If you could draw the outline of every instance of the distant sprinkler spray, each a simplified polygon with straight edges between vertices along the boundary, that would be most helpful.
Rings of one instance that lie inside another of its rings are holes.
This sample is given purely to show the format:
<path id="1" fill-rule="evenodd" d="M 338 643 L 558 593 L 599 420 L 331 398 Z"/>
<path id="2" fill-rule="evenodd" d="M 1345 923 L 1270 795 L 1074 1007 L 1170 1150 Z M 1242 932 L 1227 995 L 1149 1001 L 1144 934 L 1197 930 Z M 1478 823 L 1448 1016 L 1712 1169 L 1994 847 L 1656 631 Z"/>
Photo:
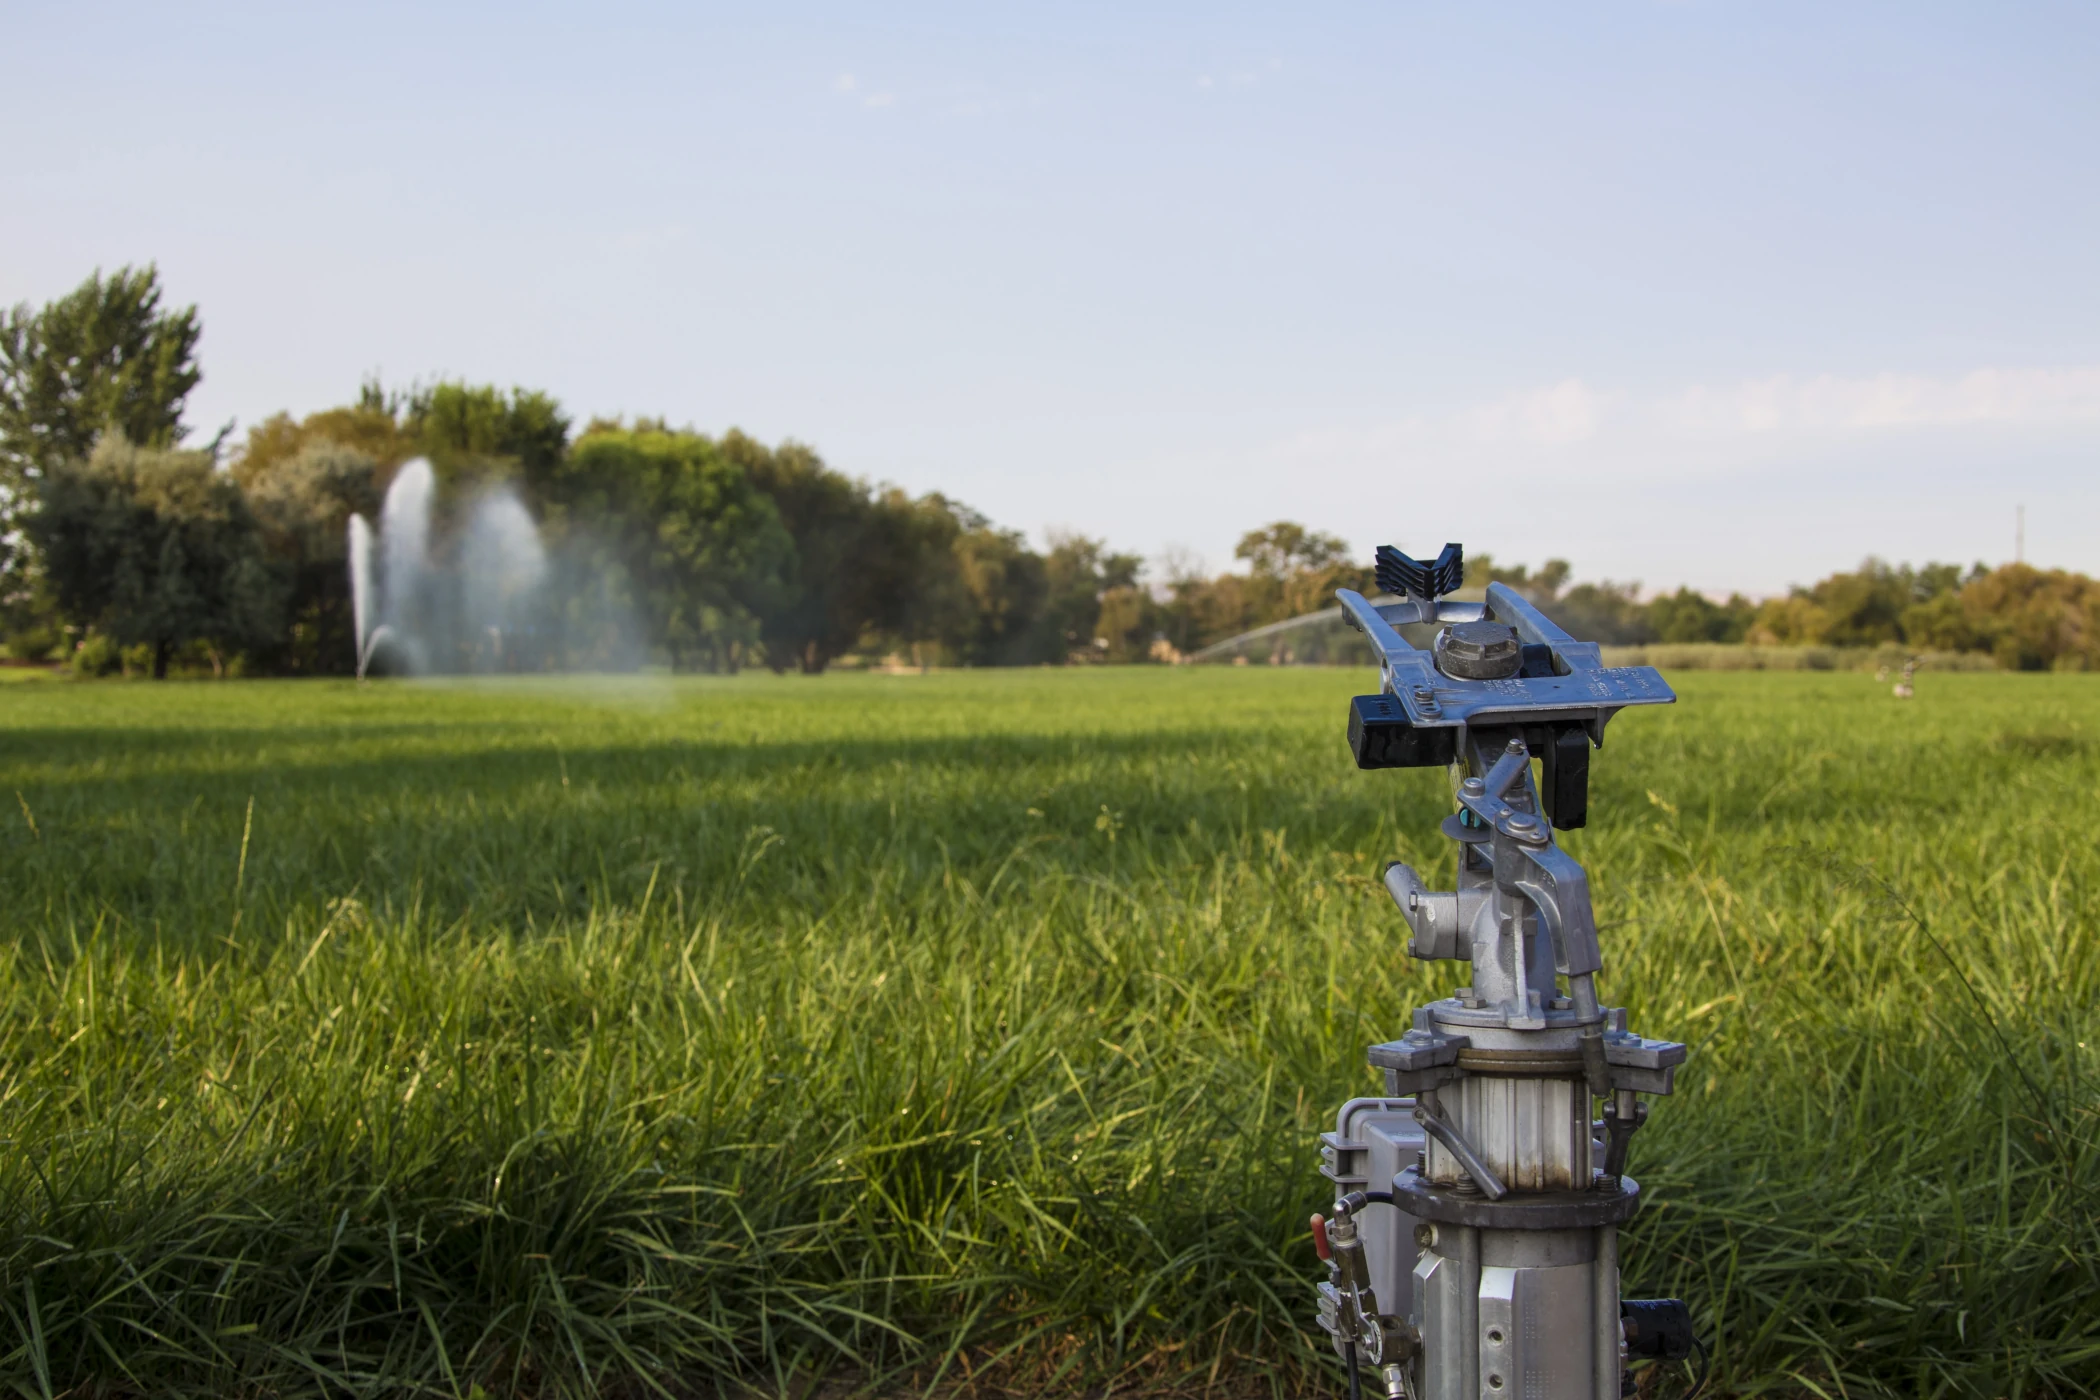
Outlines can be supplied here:
<path id="1" fill-rule="evenodd" d="M 429 462 L 416 458 L 399 469 L 384 498 L 377 535 L 360 514 L 348 521 L 348 548 L 357 677 L 364 679 L 375 656 L 385 647 L 392 665 L 407 671 L 499 669 L 515 658 L 509 637 L 536 615 L 549 563 L 536 526 L 515 493 L 500 487 L 481 494 L 468 511 L 448 568 L 434 554 L 432 524 L 437 482 Z"/>

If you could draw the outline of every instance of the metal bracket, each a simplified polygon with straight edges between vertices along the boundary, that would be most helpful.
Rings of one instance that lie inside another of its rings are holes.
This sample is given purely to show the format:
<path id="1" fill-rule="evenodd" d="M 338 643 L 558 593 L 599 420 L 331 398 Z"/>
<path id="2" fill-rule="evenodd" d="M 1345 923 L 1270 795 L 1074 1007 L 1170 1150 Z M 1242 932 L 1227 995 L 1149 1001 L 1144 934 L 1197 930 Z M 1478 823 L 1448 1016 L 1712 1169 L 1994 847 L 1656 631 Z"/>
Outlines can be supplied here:
<path id="1" fill-rule="evenodd" d="M 1431 1095 L 1425 1094 L 1419 1098 L 1413 1113 L 1416 1121 L 1456 1159 L 1490 1201 L 1499 1201 L 1509 1194 L 1509 1189 L 1482 1159 L 1472 1145 L 1427 1102 Z"/>

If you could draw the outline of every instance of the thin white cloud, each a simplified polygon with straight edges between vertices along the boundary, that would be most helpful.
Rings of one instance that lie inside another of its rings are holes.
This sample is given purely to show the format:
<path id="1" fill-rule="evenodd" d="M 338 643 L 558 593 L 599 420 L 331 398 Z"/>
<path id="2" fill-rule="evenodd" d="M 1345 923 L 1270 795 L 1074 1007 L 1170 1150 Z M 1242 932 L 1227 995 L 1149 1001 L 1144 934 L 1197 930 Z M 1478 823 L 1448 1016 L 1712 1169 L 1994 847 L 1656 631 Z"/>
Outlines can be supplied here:
<path id="1" fill-rule="evenodd" d="M 1893 429 L 1974 424 L 2046 425 L 2100 420 L 2100 365 L 2053 368 L 1980 368 L 1952 378 L 1889 373 L 1853 378 L 1826 375 L 1806 379 L 1784 375 L 1722 387 L 1696 386 L 1658 405 L 1657 419 L 1664 427 L 1703 435 Z"/>
<path id="2" fill-rule="evenodd" d="M 1459 420 L 1466 435 L 1482 442 L 1560 446 L 1584 441 L 1597 435 L 1606 405 L 1605 397 L 1590 389 L 1581 379 L 1571 378 L 1537 389 L 1519 393 L 1464 411 Z"/>
<path id="3" fill-rule="evenodd" d="M 1260 454 L 1298 473 L 1493 469 L 1524 472 L 1578 469 L 1598 484 L 1721 479 L 1824 453 L 1871 453 L 1931 430 L 2071 437 L 2100 447 L 2100 365 L 2028 368 L 1985 367 L 1951 375 L 1779 376 L 1643 393 L 1607 390 L 1576 376 L 1482 401 L 1423 410 L 1375 423 L 1333 425 L 1292 434 Z"/>
<path id="4" fill-rule="evenodd" d="M 1367 427 L 1314 430 L 1295 435 L 1286 446 L 1294 454 L 1389 452 L 1431 447 L 1448 450 L 1487 447 L 1567 448 L 1585 444 L 1610 445 L 1640 440 L 1734 439 L 1867 433 L 1968 425 L 2040 427 L 2100 424 L 2100 365 L 2032 368 L 1987 367 L 1944 377 L 1891 373 L 1852 377 L 1782 375 L 1645 395 L 1598 389 L 1577 376 L 1441 412 L 1419 413 Z"/>
<path id="5" fill-rule="evenodd" d="M 860 97 L 861 84 L 855 73 L 841 73 L 832 84 L 834 92 L 845 98 L 851 99 L 859 96 L 860 106 L 870 109 L 890 108 L 897 101 L 896 94 L 890 91 L 875 91 Z"/>

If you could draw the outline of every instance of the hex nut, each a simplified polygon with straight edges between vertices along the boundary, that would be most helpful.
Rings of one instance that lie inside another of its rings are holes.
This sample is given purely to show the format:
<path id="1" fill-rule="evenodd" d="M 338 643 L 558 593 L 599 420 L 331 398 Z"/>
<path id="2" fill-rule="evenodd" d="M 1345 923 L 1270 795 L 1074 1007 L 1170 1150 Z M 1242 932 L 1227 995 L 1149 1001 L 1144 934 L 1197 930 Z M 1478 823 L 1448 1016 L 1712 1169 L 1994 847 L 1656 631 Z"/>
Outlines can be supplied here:
<path id="1" fill-rule="evenodd" d="M 1434 661 L 1440 671 L 1455 678 L 1477 680 L 1503 679 L 1517 675 L 1522 665 L 1521 645 L 1515 629 L 1505 624 L 1481 620 L 1448 625 L 1438 633 L 1433 645 Z"/>

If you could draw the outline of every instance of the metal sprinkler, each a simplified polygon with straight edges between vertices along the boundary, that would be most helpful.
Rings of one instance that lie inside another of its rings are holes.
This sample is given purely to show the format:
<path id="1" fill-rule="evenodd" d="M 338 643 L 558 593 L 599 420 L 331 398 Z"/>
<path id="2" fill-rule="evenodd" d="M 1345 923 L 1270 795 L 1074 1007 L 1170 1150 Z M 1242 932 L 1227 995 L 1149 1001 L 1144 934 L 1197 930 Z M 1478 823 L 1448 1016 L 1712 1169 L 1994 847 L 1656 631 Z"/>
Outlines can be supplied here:
<path id="1" fill-rule="evenodd" d="M 1463 582 L 1462 548 L 1452 543 L 1430 564 L 1382 546 L 1376 556 L 1377 584 L 1400 600 L 1376 605 L 1350 589 L 1337 593 L 1347 617 L 1379 654 L 1381 691 L 1352 700 L 1347 735 L 1359 768 L 1449 767 L 1457 809 L 1440 827 L 1458 846 L 1456 891 L 1431 891 L 1407 864 L 1389 864 L 1384 881 L 1409 926 L 1411 956 L 1472 964 L 1469 984 L 1415 1011 L 1404 1036 L 1368 1048 L 1369 1063 L 1384 1074 L 1384 1097 L 1351 1099 L 1322 1143 L 1322 1170 L 1336 1197 L 1330 1216 L 1313 1216 L 1314 1242 L 1330 1276 L 1318 1286 L 1320 1321 L 1347 1367 L 1352 1400 L 1372 1367 L 1390 1400 L 1615 1400 L 1631 1391 L 1630 1361 L 1704 1355 L 1682 1301 L 1620 1299 L 1618 1228 L 1639 1210 L 1642 1190 L 1627 1170 L 1630 1142 L 1649 1114 L 1643 1096 L 1668 1094 L 1686 1047 L 1630 1032 L 1623 1009 L 1602 1005 L 1595 977 L 1603 966 L 1585 872 L 1553 838 L 1586 822 L 1590 751 L 1620 708 L 1674 702 L 1674 693 L 1653 667 L 1605 668 L 1596 644 L 1577 642 L 1506 585 L 1490 585 L 1483 604 L 1441 601 Z M 1439 624 L 1432 651 L 1415 648 L 1396 627 Z"/>

